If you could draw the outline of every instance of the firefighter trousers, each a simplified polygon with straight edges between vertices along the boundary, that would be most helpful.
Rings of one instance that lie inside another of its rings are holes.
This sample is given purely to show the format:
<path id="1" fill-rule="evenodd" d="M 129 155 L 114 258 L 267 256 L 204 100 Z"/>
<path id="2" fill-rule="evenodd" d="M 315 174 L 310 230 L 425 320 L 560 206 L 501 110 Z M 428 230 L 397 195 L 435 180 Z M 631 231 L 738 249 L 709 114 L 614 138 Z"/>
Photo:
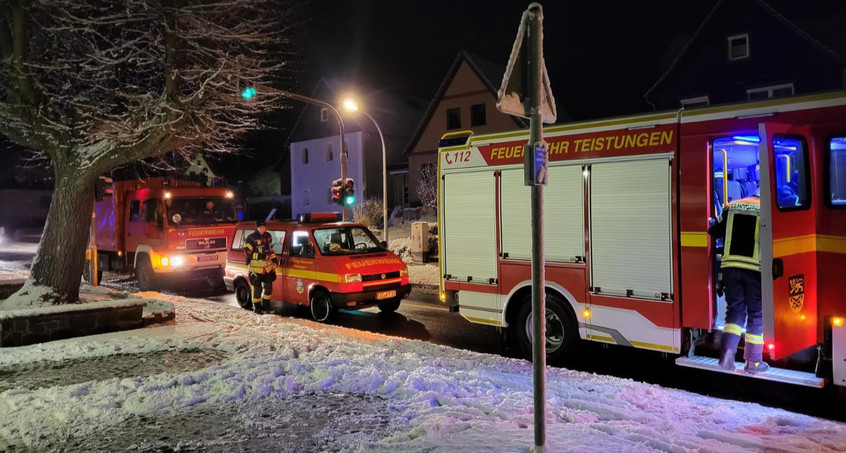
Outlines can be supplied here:
<path id="1" fill-rule="evenodd" d="M 275 279 L 275 275 L 271 273 L 253 273 L 253 278 L 249 279 L 253 282 L 253 288 L 252 301 L 256 312 L 269 309 L 269 302 L 272 292 L 272 283 Z"/>
<path id="2" fill-rule="evenodd" d="M 727 306 L 726 318 L 721 345 L 721 356 L 728 355 L 733 356 L 736 350 L 745 325 L 745 336 L 744 357 L 747 362 L 757 363 L 762 361 L 763 347 L 762 301 L 761 290 L 761 272 L 732 267 L 721 268 Z"/>

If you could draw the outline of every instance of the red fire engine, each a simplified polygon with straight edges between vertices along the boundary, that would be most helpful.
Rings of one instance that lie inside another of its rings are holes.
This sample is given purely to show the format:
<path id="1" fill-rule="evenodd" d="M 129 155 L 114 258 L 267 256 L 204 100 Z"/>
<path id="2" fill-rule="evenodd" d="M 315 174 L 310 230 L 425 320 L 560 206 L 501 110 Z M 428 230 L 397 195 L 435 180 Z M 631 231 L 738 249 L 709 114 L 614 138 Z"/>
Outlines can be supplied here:
<path id="1" fill-rule="evenodd" d="M 726 203 L 761 191 L 760 241 L 764 316 L 765 356 L 775 367 L 756 377 L 818 387 L 827 382 L 846 387 L 846 278 L 842 278 L 846 263 L 846 93 L 828 94 L 552 126 L 543 131 L 549 150 L 549 182 L 545 190 L 546 338 L 548 361 L 556 362 L 580 339 L 678 354 L 677 365 L 717 370 L 717 359 L 707 346 L 723 327 L 725 302 L 717 282 L 721 245 L 707 235 L 709 217 L 718 217 Z M 527 351 L 531 351 L 531 247 L 529 189 L 523 182 L 523 145 L 528 141 L 528 130 L 496 134 L 443 139 L 439 155 L 439 213 L 442 299 L 471 322 L 496 326 Z"/>
<path id="2" fill-rule="evenodd" d="M 232 192 L 223 187 L 203 187 L 200 183 L 159 177 L 141 180 L 116 181 L 103 199 L 95 203 L 96 240 L 99 271 L 124 271 L 134 269 L 139 289 L 144 290 L 154 289 L 164 279 L 170 277 L 182 279 L 191 278 L 208 278 L 215 285 L 223 286 L 223 274 L 226 258 L 227 243 L 238 221 Z M 89 250 L 85 259 L 91 259 Z"/>

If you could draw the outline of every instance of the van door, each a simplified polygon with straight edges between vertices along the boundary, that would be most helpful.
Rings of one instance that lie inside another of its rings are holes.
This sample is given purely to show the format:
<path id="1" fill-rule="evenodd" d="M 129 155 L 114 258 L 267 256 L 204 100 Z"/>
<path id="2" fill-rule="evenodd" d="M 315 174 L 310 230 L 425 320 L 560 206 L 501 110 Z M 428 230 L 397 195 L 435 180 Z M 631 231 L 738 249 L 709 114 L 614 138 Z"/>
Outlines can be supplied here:
<path id="1" fill-rule="evenodd" d="M 285 248 L 285 240 L 287 236 L 286 231 L 282 229 L 275 228 L 268 230 L 272 238 L 272 242 L 271 246 L 274 253 L 277 257 L 278 265 L 276 271 L 276 278 L 272 284 L 272 300 L 279 301 L 288 301 L 287 296 L 287 289 L 283 277 L 288 257 Z"/>
<path id="2" fill-rule="evenodd" d="M 292 231 L 288 254 L 285 258 L 281 278 L 283 282 L 287 302 L 295 303 L 304 305 L 308 305 L 309 289 L 315 281 L 315 268 L 316 264 L 314 243 L 311 241 L 309 229 L 301 229 Z"/>
<path id="3" fill-rule="evenodd" d="M 816 226 L 811 190 L 812 184 L 810 170 L 813 166 L 808 148 L 811 137 L 808 127 L 762 122 L 759 126 L 761 173 L 761 219 L 759 237 L 762 265 L 762 289 L 765 347 L 773 360 L 785 357 L 817 343 L 817 309 Z"/>

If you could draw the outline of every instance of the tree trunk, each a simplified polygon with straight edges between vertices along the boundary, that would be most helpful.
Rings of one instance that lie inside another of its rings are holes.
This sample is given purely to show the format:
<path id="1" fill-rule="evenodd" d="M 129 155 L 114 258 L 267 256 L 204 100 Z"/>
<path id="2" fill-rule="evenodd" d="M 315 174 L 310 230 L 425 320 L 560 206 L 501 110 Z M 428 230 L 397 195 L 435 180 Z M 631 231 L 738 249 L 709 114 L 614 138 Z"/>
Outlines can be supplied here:
<path id="1" fill-rule="evenodd" d="M 79 301 L 79 291 L 90 229 L 94 197 L 94 182 L 96 176 L 88 175 L 73 166 L 57 166 L 55 172 L 55 188 L 43 233 L 32 267 L 30 276 L 31 284 L 53 288 L 53 292 L 45 302 L 49 301 L 55 304 L 72 303 Z"/>

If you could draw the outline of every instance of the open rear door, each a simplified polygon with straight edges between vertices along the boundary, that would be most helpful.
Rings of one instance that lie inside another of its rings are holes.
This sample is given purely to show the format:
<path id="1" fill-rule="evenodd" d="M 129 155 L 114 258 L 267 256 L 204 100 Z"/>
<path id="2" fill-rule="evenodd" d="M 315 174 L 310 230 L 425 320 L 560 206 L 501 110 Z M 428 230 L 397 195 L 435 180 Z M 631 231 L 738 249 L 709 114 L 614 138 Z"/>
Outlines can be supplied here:
<path id="1" fill-rule="evenodd" d="M 762 263 L 762 288 L 765 349 L 773 360 L 780 359 L 817 343 L 817 289 L 815 205 L 820 200 L 813 200 L 811 194 L 810 131 L 808 127 L 762 122 L 759 126 L 760 145 L 761 217 L 759 238 Z"/>

